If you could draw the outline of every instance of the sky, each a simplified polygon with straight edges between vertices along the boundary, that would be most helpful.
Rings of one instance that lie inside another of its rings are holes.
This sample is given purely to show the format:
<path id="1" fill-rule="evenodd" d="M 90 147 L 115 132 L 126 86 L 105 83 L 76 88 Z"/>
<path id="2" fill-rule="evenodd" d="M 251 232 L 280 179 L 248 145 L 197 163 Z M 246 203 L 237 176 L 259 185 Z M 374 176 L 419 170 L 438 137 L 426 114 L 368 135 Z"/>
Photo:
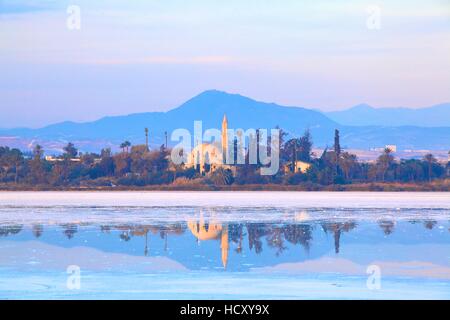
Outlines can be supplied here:
<path id="1" fill-rule="evenodd" d="M 21 127 L 38 127 L 65 120 L 88 121 L 111 115 L 170 110 L 205 90 L 214 89 L 241 94 L 261 101 L 319 109 L 325 111 L 343 109 L 362 103 L 378 107 L 424 107 L 450 101 L 450 0 L 401 0 L 379 1 L 330 0 L 326 1 L 277 0 L 121 0 L 0 0 L 0 128 Z"/>

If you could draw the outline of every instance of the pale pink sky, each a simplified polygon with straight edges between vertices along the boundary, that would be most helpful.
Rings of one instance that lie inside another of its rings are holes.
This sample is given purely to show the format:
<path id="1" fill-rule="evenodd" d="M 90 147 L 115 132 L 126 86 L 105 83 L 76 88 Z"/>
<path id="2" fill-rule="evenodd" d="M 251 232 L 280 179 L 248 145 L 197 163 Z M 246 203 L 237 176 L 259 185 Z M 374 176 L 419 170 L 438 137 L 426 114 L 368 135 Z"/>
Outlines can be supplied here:
<path id="1" fill-rule="evenodd" d="M 179 0 L 155 1 L 77 1 L 81 12 L 81 30 L 70 30 L 66 27 L 68 1 L 49 1 L 3 0 L 0 9 L 0 127 L 28 126 L 35 127 L 63 120 L 83 121 L 96 119 L 102 116 L 171 109 L 204 90 L 215 89 L 242 94 L 259 100 L 326 110 L 347 108 L 363 102 L 378 107 L 423 107 L 450 101 L 450 3 L 443 0 L 426 1 L 412 0 L 377 1 L 381 29 L 369 29 L 367 23 L 373 15 L 373 1 L 274 1 L 217 1 L 197 0 L 188 2 Z"/>

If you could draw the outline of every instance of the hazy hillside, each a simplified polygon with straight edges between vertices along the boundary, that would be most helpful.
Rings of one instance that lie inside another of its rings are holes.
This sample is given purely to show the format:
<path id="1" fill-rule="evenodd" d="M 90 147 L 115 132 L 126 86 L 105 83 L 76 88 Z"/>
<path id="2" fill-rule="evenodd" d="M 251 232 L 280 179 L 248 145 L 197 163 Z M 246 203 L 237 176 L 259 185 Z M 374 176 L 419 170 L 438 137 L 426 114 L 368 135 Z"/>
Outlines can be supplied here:
<path id="1" fill-rule="evenodd" d="M 153 112 L 111 117 L 106 117 L 96 121 L 84 123 L 64 122 L 37 129 L 19 129 L 0 130 L 0 144 L 7 140 L 9 145 L 15 145 L 23 148 L 32 142 L 46 143 L 48 150 L 55 150 L 68 141 L 76 142 L 85 151 L 98 151 L 101 146 L 116 146 L 126 139 L 135 144 L 145 142 L 144 128 L 148 127 L 150 131 L 150 143 L 154 146 L 164 143 L 164 131 L 170 132 L 177 128 L 185 128 L 193 132 L 193 121 L 198 120 L 203 120 L 203 129 L 214 128 L 220 129 L 222 117 L 226 112 L 230 128 L 273 128 L 278 125 L 291 134 L 299 135 L 303 133 L 306 128 L 310 129 L 316 146 L 331 146 L 333 142 L 334 129 L 339 128 L 342 133 L 342 144 L 348 147 L 368 149 L 374 147 L 381 147 L 387 144 L 397 144 L 400 148 L 423 149 L 448 149 L 450 145 L 450 127 L 432 128 L 422 128 L 414 126 L 385 127 L 391 125 L 377 126 L 345 126 L 332 120 L 320 112 L 303 108 L 282 106 L 272 103 L 259 102 L 240 95 L 211 90 L 202 93 L 186 102 L 180 106 L 167 112 Z M 358 115 L 365 108 L 359 107 L 354 110 Z"/>
<path id="2" fill-rule="evenodd" d="M 331 119 L 343 125 L 358 126 L 410 126 L 437 127 L 450 126 L 450 103 L 436 105 L 431 107 L 419 109 L 399 108 L 375 108 L 366 104 L 362 104 L 346 110 L 341 111 L 327 112 L 323 113 Z"/>
<path id="3" fill-rule="evenodd" d="M 307 128 L 311 128 L 312 133 L 317 133 L 317 137 L 321 136 L 328 137 L 339 125 L 319 112 L 302 108 L 280 106 L 276 104 L 259 102 L 239 95 L 212 90 L 204 92 L 188 101 L 180 106 L 165 113 L 159 112 L 154 112 L 134 114 L 124 116 L 106 117 L 96 121 L 84 123 L 65 122 L 52 125 L 39 129 L 13 129 L 0 131 L 0 135 L 12 135 L 27 138 L 50 140 L 79 140 L 92 139 L 110 140 L 117 143 L 126 139 L 136 143 L 142 143 L 144 139 L 144 127 L 148 127 L 150 131 L 150 142 L 162 144 L 165 130 L 169 132 L 178 128 L 185 128 L 192 131 L 194 120 L 203 120 L 203 129 L 214 128 L 220 129 L 223 115 L 227 115 L 230 127 L 235 128 L 273 128 L 278 125 L 282 126 L 285 130 L 298 134 L 302 133 Z"/>

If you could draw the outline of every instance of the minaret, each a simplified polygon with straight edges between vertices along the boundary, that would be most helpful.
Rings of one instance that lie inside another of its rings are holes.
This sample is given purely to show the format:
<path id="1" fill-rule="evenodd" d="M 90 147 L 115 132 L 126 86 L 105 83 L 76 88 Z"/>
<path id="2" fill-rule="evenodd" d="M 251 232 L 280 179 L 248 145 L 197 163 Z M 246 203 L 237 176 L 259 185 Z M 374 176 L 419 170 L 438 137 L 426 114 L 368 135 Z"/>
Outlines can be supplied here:
<path id="1" fill-rule="evenodd" d="M 228 136 L 227 132 L 228 124 L 226 115 L 225 113 L 223 118 L 222 125 L 222 145 L 223 163 L 225 164 L 227 159 L 226 159 L 228 152 Z"/>
<path id="2" fill-rule="evenodd" d="M 149 131 L 148 128 L 145 128 L 146 145 L 147 151 L 149 150 L 148 134 Z"/>

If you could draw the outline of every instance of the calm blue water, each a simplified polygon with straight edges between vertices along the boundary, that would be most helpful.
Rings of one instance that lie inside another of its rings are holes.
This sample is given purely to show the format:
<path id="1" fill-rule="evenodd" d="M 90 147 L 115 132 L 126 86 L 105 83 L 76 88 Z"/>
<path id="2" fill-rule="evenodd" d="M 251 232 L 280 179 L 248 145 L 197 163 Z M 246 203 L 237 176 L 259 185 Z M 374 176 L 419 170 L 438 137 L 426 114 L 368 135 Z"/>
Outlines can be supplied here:
<path id="1" fill-rule="evenodd" d="M 130 299 L 198 299 L 202 298 L 321 299 L 337 298 L 342 299 L 404 299 L 450 298 L 450 213 L 448 209 L 399 209 L 395 210 L 371 209 L 353 209 L 237 208 L 109 208 L 105 207 L 23 208 L 1 207 L 0 212 L 0 299 L 36 298 L 41 299 L 113 298 Z"/>

